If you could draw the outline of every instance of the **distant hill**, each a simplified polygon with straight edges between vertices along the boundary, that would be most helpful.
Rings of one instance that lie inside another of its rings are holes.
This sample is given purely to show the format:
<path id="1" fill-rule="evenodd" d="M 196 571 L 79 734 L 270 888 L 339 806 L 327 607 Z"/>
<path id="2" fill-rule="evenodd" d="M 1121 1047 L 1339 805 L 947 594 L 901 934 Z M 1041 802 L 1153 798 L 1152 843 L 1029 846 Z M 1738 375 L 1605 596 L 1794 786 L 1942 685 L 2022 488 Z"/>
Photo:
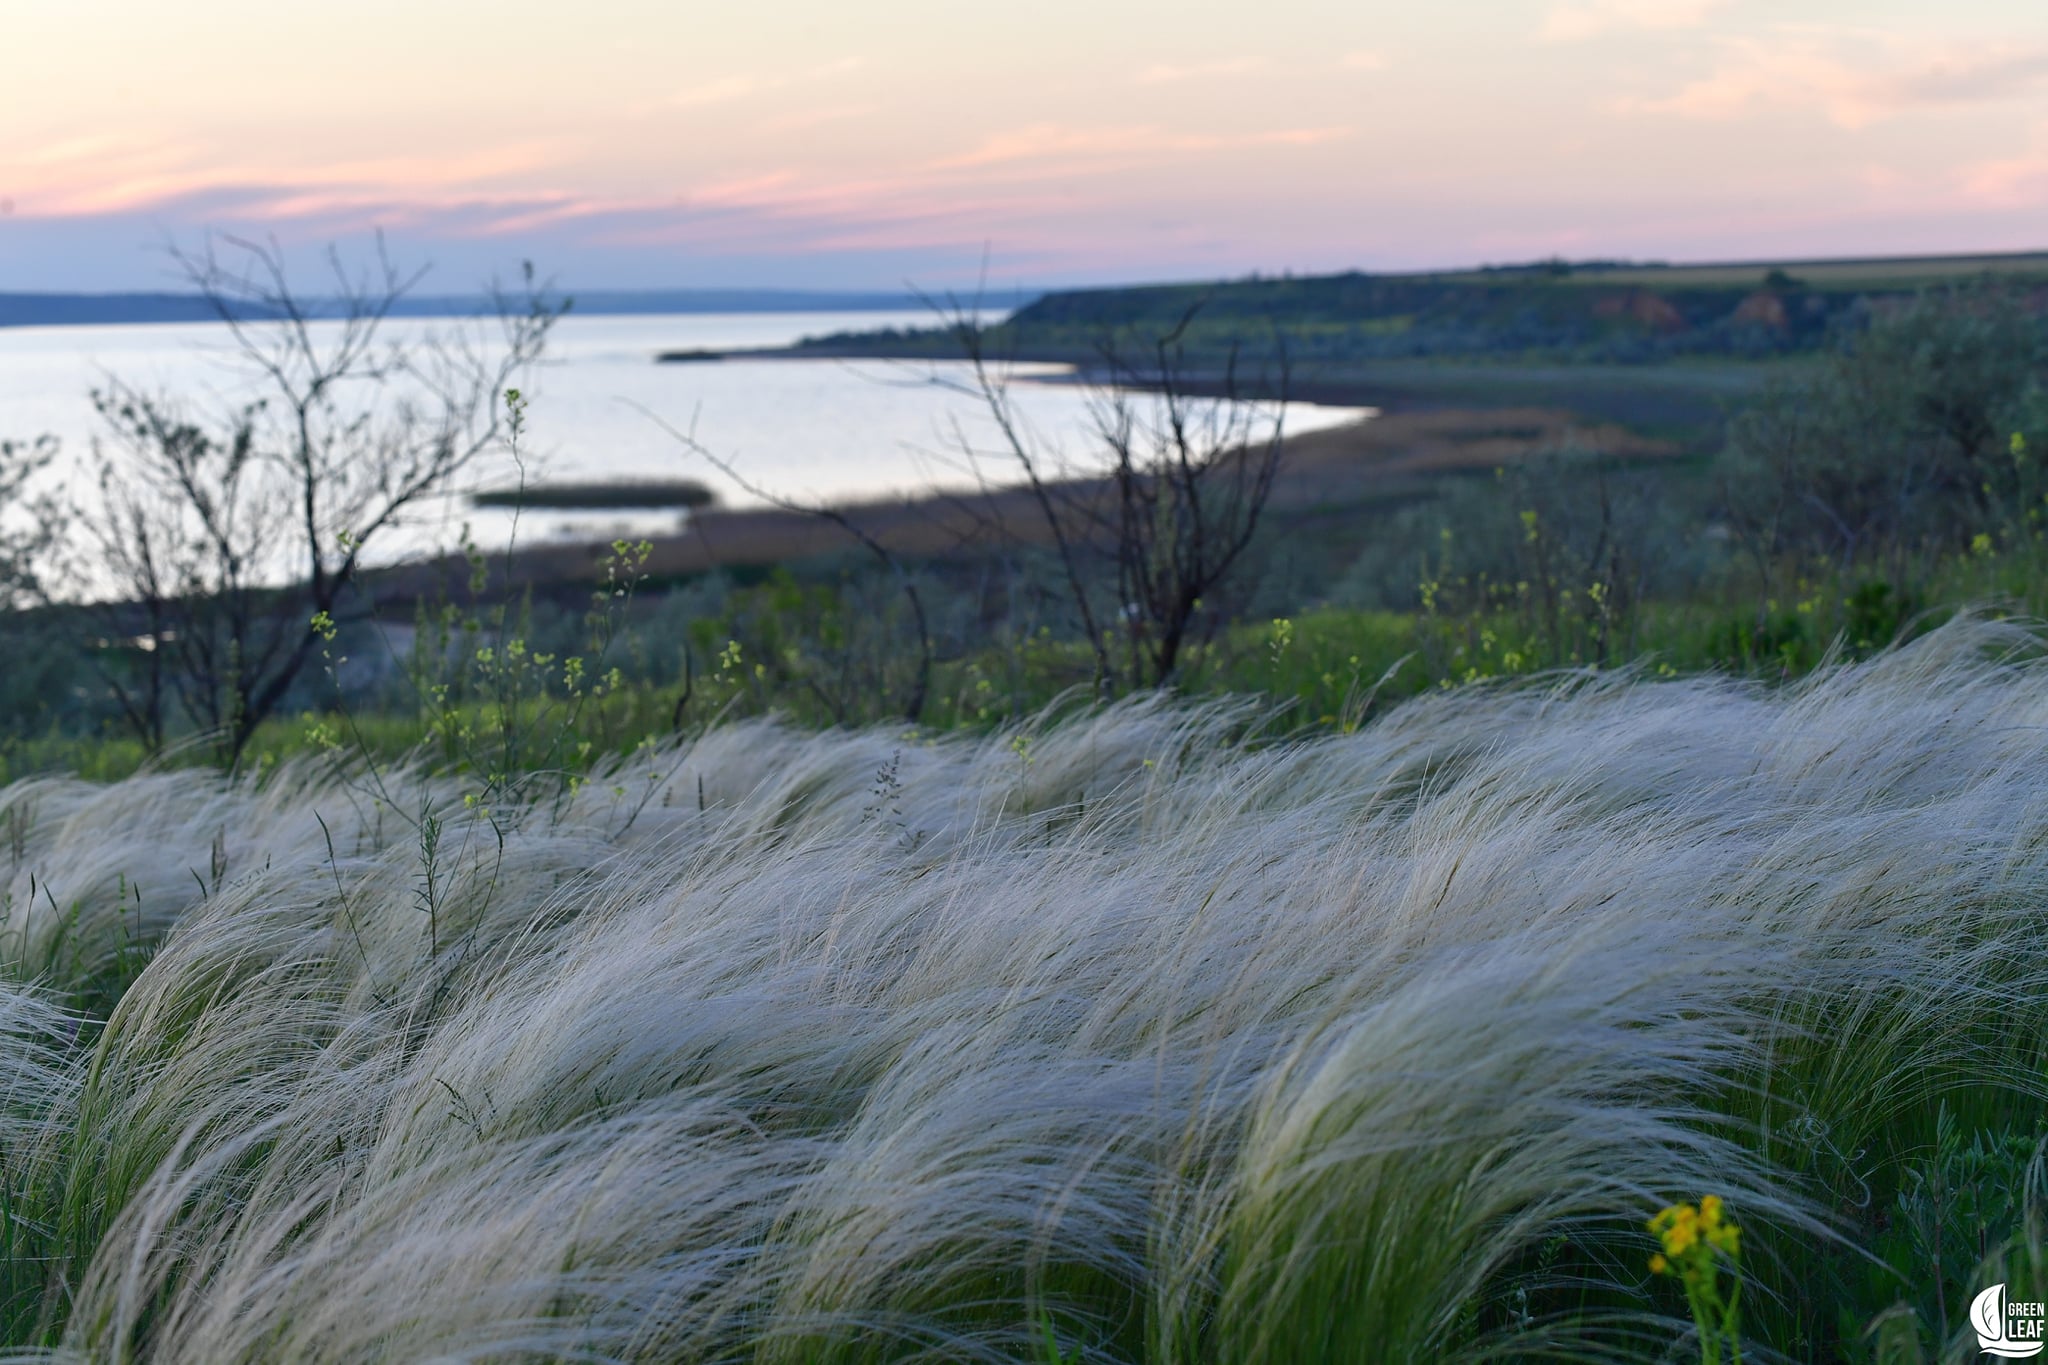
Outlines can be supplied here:
<path id="1" fill-rule="evenodd" d="M 1202 366 L 1270 355 L 1281 336 L 1293 360 L 1327 362 L 1485 356 L 1632 363 L 1684 356 L 1766 356 L 1810 350 L 1841 328 L 1857 326 L 1870 310 L 1917 289 L 1992 277 L 2031 292 L 2048 312 L 2048 252 L 2001 255 L 1681 265 L 1560 261 L 1427 273 L 1254 276 L 1232 280 L 1069 290 L 1050 293 L 1018 309 L 988 336 L 989 353 L 1089 365 L 1107 347 L 1140 364 L 1160 336 L 1175 335 L 1189 361 Z M 907 331 L 847 332 L 802 344 L 811 352 L 947 356 L 958 353 L 957 339 L 942 328 Z"/>
<path id="2" fill-rule="evenodd" d="M 808 291 L 764 289 L 681 289 L 673 290 L 599 290 L 573 294 L 575 315 L 628 315 L 918 310 L 924 306 L 914 295 L 901 292 Z M 216 315 L 211 305 L 199 295 L 159 292 L 93 293 L 13 293 L 0 293 L 0 326 L 31 326 L 169 323 L 211 321 Z M 393 315 L 414 317 L 471 316 L 492 311 L 488 298 L 472 295 L 418 296 L 401 300 Z M 335 306 L 313 299 L 308 305 L 315 314 L 333 315 Z M 249 309 L 248 316 L 260 316 L 260 310 Z"/>
<path id="3" fill-rule="evenodd" d="M 216 315 L 210 305 L 199 296 L 162 293 L 67 294 L 63 293 L 0 293 L 0 326 L 113 324 L 120 323 L 174 323 L 212 320 Z"/>
<path id="4" fill-rule="evenodd" d="M 922 311 L 924 305 L 918 297 L 908 292 L 859 292 L 756 289 L 699 290 L 573 291 L 575 313 L 590 315 L 859 311 Z"/>

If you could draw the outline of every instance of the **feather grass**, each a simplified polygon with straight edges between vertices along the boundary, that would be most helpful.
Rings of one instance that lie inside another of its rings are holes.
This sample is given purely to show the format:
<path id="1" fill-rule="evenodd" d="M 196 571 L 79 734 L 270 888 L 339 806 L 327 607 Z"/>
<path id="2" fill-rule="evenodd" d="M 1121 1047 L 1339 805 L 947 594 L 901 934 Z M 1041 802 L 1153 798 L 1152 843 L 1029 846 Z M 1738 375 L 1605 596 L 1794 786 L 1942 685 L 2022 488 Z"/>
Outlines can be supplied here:
<path id="1" fill-rule="evenodd" d="M 1688 1329 L 1643 1269 L 1647 1211 L 1712 1189 L 1753 1229 L 1749 1325 L 1763 1354 L 1811 1348 L 1814 1256 L 1855 1253 L 1842 1193 L 1917 1146 L 1942 1102 L 2033 1125 L 2048 1117 L 2048 676 L 2029 630 L 1962 620 L 1903 650 L 1774 691 L 1723 680 L 1574 675 L 1418 698 L 1360 733 L 1265 744 L 1256 706 L 1141 700 L 984 739 L 734 725 L 622 763 L 561 798 L 482 813 L 443 778 L 292 771 L 258 784 L 165 773 L 107 787 L 38 781 L 0 791 L 15 824 L 0 1050 L 9 1150 L 33 1153 L 11 1198 L 39 1239 L 9 1266 L 17 1343 L 75 1360 L 1031 1360 L 1048 1330 L 1095 1361 L 1652 1359 Z M 28 984 L 108 1016 L 77 1040 Z"/>

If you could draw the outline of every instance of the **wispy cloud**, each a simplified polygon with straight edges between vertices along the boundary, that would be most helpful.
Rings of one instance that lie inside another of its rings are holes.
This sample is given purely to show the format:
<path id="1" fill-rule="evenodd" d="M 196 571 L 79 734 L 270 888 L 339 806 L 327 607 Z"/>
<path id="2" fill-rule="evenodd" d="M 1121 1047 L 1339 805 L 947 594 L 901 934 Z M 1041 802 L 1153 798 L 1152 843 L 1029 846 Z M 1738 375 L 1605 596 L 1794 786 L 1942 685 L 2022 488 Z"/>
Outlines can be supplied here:
<path id="1" fill-rule="evenodd" d="M 11 159 L 20 165 L 34 167 L 58 167 L 88 165 L 104 168 L 109 162 L 131 162 L 137 159 L 156 161 L 182 154 L 178 145 L 153 138 L 105 133 L 92 133 L 63 138 L 57 141 L 19 149 Z"/>
<path id="2" fill-rule="evenodd" d="M 19 144 L 0 154 L 0 179 L 21 211 L 32 215 L 116 210 L 164 193 L 176 193 L 203 178 L 195 169 L 208 163 L 207 149 L 197 142 L 138 135 L 87 133 L 38 144 Z"/>
<path id="3" fill-rule="evenodd" d="M 2013 154 L 1964 164 L 1956 173 L 1958 198 L 1987 209 L 2033 208 L 2048 204 L 2048 120 L 2036 124 L 2025 149 Z"/>
<path id="4" fill-rule="evenodd" d="M 1724 7 L 1730 0 L 1580 0 L 1551 8 L 1538 35 L 1548 42 L 1585 41 L 1615 29 L 1681 29 L 1702 26 L 1715 11 Z"/>
<path id="5" fill-rule="evenodd" d="M 935 169 L 962 169 L 1052 159 L 1064 161 L 1218 151 L 1261 146 L 1309 146 L 1349 137 L 1354 130 L 1341 126 L 1282 129 L 1238 134 L 1181 134 L 1153 126 L 1082 128 L 1045 123 L 993 135 L 972 150 L 931 163 Z"/>
<path id="6" fill-rule="evenodd" d="M 1999 207 L 2020 207 L 2048 202 L 2048 154 L 2034 154 L 1983 162 L 1964 168 L 1959 177 L 1961 190 L 1967 198 L 1982 204 Z"/>
<path id="7" fill-rule="evenodd" d="M 985 239 L 989 222 L 1055 224 L 1081 206 L 1108 203 L 1104 194 L 1079 188 L 1135 166 L 1249 148 L 1311 147 L 1352 136 L 1349 127 L 1287 128 L 1228 134 L 1184 133 L 1153 126 L 1088 128 L 1042 123 L 992 136 L 965 152 L 889 173 L 846 176 L 782 170 L 692 186 L 665 203 L 611 203 L 589 209 L 591 228 L 606 242 L 623 246 L 689 245 L 791 250 L 874 250 L 968 243 Z M 562 215 L 563 210 L 543 206 L 537 211 Z"/>
<path id="8" fill-rule="evenodd" d="M 2032 45 L 2025 47 L 1941 56 L 1876 83 L 1878 98 L 1903 107 L 1992 101 L 2032 92 L 2048 78 L 2048 45 Z"/>
<path id="9" fill-rule="evenodd" d="M 127 211 L 219 192 L 232 193 L 242 201 L 244 212 L 267 217 L 289 217 L 328 212 L 340 205 L 372 203 L 383 205 L 406 199 L 429 203 L 472 197 L 488 187 L 560 164 L 571 156 L 573 148 L 559 140 L 539 140 L 483 147 L 455 156 L 414 155 L 303 164 L 224 160 L 207 155 L 202 147 L 169 143 L 125 143 L 104 139 L 81 139 L 72 144 L 32 149 L 20 155 L 14 171 L 0 158 L 0 172 L 14 185 L 19 211 L 38 217 L 71 217 Z M 98 148 L 88 156 L 77 155 L 87 146 Z"/>
<path id="10" fill-rule="evenodd" d="M 701 206 L 757 206 L 774 202 L 785 197 L 799 185 L 798 177 L 792 172 L 776 171 L 758 175 L 717 182 L 696 187 L 688 195 L 689 203 Z"/>
<path id="11" fill-rule="evenodd" d="M 1841 128 L 1860 128 L 1879 120 L 1921 110 L 1989 103 L 2032 92 L 2048 82 L 2048 44 L 1997 44 L 1971 48 L 1949 47 L 1929 53 L 1926 46 L 1896 35 L 1837 35 L 1794 31 L 1769 39 L 1731 38 L 1716 69 L 1667 97 L 1626 102 L 1629 110 L 1721 121 L 1764 110 L 1814 109 Z"/>

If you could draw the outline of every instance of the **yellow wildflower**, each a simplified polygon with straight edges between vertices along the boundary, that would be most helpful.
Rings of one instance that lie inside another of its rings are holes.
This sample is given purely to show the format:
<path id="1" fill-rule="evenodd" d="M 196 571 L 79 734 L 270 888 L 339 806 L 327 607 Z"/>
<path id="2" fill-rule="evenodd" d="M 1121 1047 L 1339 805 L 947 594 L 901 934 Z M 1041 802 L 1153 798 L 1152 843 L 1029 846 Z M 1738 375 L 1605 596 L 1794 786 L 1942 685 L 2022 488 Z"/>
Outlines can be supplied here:
<path id="1" fill-rule="evenodd" d="M 1704 1365 L 1741 1365 L 1738 1301 L 1741 1275 L 1738 1226 L 1727 1218 L 1722 1198 L 1708 1194 L 1696 1206 L 1688 1203 L 1666 1207 L 1648 1221 L 1647 1227 L 1659 1240 L 1662 1248 L 1648 1259 L 1651 1274 L 1676 1278 L 1682 1283 L 1698 1332 Z M 1724 1294 L 1722 1279 L 1724 1271 L 1731 1277 Z"/>

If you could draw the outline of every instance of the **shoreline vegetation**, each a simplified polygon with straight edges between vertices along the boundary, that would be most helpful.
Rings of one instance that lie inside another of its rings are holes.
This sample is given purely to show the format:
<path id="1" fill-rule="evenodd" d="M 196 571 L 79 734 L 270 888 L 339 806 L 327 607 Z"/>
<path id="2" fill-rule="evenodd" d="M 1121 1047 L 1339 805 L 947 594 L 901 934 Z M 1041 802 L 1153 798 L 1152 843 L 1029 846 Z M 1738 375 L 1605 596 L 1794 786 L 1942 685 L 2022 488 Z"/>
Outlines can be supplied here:
<path id="1" fill-rule="evenodd" d="M 1689 354 L 1626 363 L 1541 350 L 1456 356 L 1307 357 L 1289 368 L 1292 397 L 1372 407 L 1369 420 L 1286 436 L 1260 493 L 1260 521 L 1226 590 L 1189 589 L 1176 609 L 1193 645 L 1170 669 L 1179 688 L 1292 692 L 1306 720 L 1328 723 L 1437 684 L 1655 657 L 1658 667 L 1795 677 L 1842 647 L 1860 655 L 1939 622 L 1959 603 L 2042 612 L 2031 461 L 2003 448 L 2038 436 L 2021 320 L 2043 304 L 2032 257 L 2011 261 L 2013 288 L 1974 279 L 1956 290 L 1872 296 L 1909 278 L 1823 280 L 1852 310 L 1821 349 L 1748 357 Z M 486 490 L 485 503 L 565 501 L 575 510 L 690 506 L 676 532 L 597 543 L 560 539 L 367 569 L 339 628 L 347 678 L 411 715 L 383 744 L 431 720 L 404 692 L 422 641 L 445 651 L 489 614 L 528 613 L 552 656 L 575 657 L 579 606 L 629 557 L 635 591 L 620 661 L 639 727 L 738 706 L 843 724 L 900 706 L 978 726 L 1043 706 L 1069 688 L 1136 685 L 1143 607 L 1104 536 L 1148 482 L 1121 483 L 1100 463 L 1019 465 L 1001 452 L 981 463 L 987 483 L 831 506 L 719 506 L 680 486 Z M 1314 310 L 1378 298 L 1379 277 L 1222 282 L 1198 299 L 1181 286 L 1046 296 L 975 336 L 978 344 L 1021 319 L 1124 318 L 1127 335 L 1176 306 L 1168 383 L 1124 365 L 1103 400 L 1149 442 L 1172 434 L 1142 423 L 1258 390 L 1259 364 L 1217 368 L 1218 342 L 1251 344 L 1245 318 L 1277 298 Z M 1614 267 L 1576 264 L 1442 277 L 1494 300 L 1558 295 L 1617 335 L 1655 332 L 1639 315 L 1602 307 Z M 100 629 L 103 668 L 154 677 L 142 611 L 112 609 Z M 1921 522 L 1906 524 L 1857 461 L 1924 466 Z M 14 739 L 11 771 L 65 751 L 66 710 L 49 708 L 48 737 Z M 1249 488 L 1259 451 L 1226 443 L 1201 458 L 1217 479 Z M 324 682 L 295 686 L 289 711 L 326 706 Z M 34 631 L 67 633 L 58 607 L 25 619 Z M 1776 266 L 1761 277 L 1781 294 L 1810 286 Z M 273 727 L 259 748 L 274 756 L 296 746 Z M 1811 430 L 1774 427 L 1804 410 Z M 1444 281 L 1394 278 L 1400 290 Z M 1054 382 L 1089 382 L 1079 367 Z"/>
<path id="2" fill-rule="evenodd" d="M 1803 275 L 1774 265 L 1750 279 L 1671 267 L 1673 308 L 1698 306 L 1721 341 L 1727 301 L 1762 292 L 1830 322 L 1824 341 L 1794 327 L 1769 354 L 1609 354 L 1620 341 L 1672 334 L 1653 310 L 1609 306 L 1640 291 L 1633 265 L 1562 263 L 1431 276 L 1284 278 L 1045 295 L 989 327 L 828 338 L 777 354 L 912 354 L 928 341 L 971 352 L 1002 385 L 1004 360 L 1049 337 L 1066 347 L 1067 375 L 1018 372 L 1015 382 L 1102 382 L 1106 415 L 1155 444 L 1211 400 L 1222 409 L 1279 381 L 1256 349 L 1273 307 L 1311 338 L 1332 311 L 1369 323 L 1388 304 L 1421 308 L 1398 328 L 1351 328 L 1344 337 L 1478 336 L 1482 355 L 1355 355 L 1322 343 L 1289 353 L 1284 385 L 1290 397 L 1371 407 L 1368 420 L 1285 436 L 1262 475 L 1255 420 L 1194 462 L 1225 486 L 1258 487 L 1258 518 L 1226 591 L 1204 582 L 1153 600 L 1194 640 L 1179 685 L 1262 684 L 1243 664 L 1269 632 L 1276 660 L 1291 629 L 1353 641 L 1308 687 L 1313 715 L 1337 716 L 1386 669 L 1431 683 L 1660 654 L 1672 666 L 1798 672 L 1825 656 L 1835 635 L 1864 652 L 1960 600 L 2037 610 L 2030 462 L 2001 448 L 2033 430 L 2029 363 L 2017 353 L 1983 384 L 1955 366 L 1989 359 L 2042 300 L 2048 256 L 2010 258 L 1996 287 L 1952 261 Z M 751 705 L 817 707 L 836 724 L 929 694 L 934 675 L 987 692 L 945 708 L 980 720 L 1041 705 L 1068 685 L 1104 686 L 1113 651 L 1137 651 L 1147 589 L 1116 574 L 1152 571 L 1130 503 L 1155 485 L 1084 461 L 1024 463 L 1000 451 L 980 464 L 987 482 L 832 506 L 716 506 L 693 480 L 484 490 L 476 504 L 595 511 L 688 509 L 676 532 L 604 543 L 551 540 L 361 570 L 358 601 L 335 618 L 363 675 L 395 686 L 428 612 L 468 620 L 481 611 L 538 610 L 560 643 L 581 601 L 629 549 L 643 598 L 628 626 L 636 679 L 676 686 L 679 719 L 713 660 L 744 643 L 759 675 Z M 1841 462 L 1879 458 L 1888 441 L 1927 466 L 1925 500 L 1941 519 L 1907 527 L 1870 481 L 1842 483 Z M 102 650 L 140 652 L 99 665 L 153 680 L 158 664 L 130 642 L 153 637 L 140 605 L 103 611 Z M 1782 450 L 1756 440 L 1772 403 L 1815 411 L 1810 389 L 1842 430 L 1788 431 Z M 1863 337 L 1928 333 L 1879 366 L 1903 367 L 1851 400 Z M 1117 347 L 1165 320 L 1150 375 Z M 1956 290 L 1917 294 L 1924 265 L 1970 281 Z M 1553 344 L 1587 326 L 1606 339 L 1598 356 Z M 921 655 L 916 687 L 895 676 L 906 646 Z M 1102 363 L 1083 369 L 1071 346 L 1086 331 Z M 1752 310 L 1744 335 L 1769 337 L 1774 316 Z M 318 703 L 319 685 L 294 685 L 292 708 Z M 1112 548 L 1103 536 L 1118 521 L 1139 540 Z M 1890 545 L 1881 562 L 1861 558 L 1859 544 Z M 364 651 L 366 628 L 397 643 Z M 1940 462 L 1989 462 L 1977 477 Z M 1991 533 L 1955 533 L 1958 517 Z"/>
<path id="3" fill-rule="evenodd" d="M 1278 515 L 1328 517 L 1353 509 L 1392 506 L 1424 494 L 1442 477 L 1480 475 L 1570 446 L 1624 460 L 1670 461 L 1683 453 L 1674 441 L 1641 436 L 1616 423 L 1588 423 L 1562 408 L 1519 407 L 1400 411 L 1286 436 L 1273 506 Z M 535 509 L 691 509 L 682 530 L 645 536 L 652 548 L 645 571 L 656 579 L 740 567 L 754 568 L 839 555 L 849 548 L 849 529 L 807 512 L 770 507 L 719 507 L 701 483 L 689 481 L 579 485 L 525 490 L 523 505 Z M 835 504 L 834 511 L 896 554 L 918 556 L 971 552 L 1015 539 L 1041 547 L 1053 538 L 1027 489 L 1013 485 L 980 489 L 965 487 Z M 543 587 L 588 581 L 592 563 L 612 552 L 609 541 L 529 542 L 494 560 L 494 584 Z M 451 556 L 380 569 L 371 574 L 379 599 L 399 603 L 467 575 L 467 559 Z M 1101 479 L 1056 480 L 1077 527 L 1090 503 L 1109 494 Z M 497 490 L 471 499 L 478 506 L 522 505 L 518 490 Z"/>
<path id="4" fill-rule="evenodd" d="M 1275 398 L 1375 410 L 1377 420 L 1289 438 L 1288 463 L 1305 456 L 1316 490 L 1296 489 L 1302 503 L 1396 504 L 1416 494 L 1416 473 L 1484 472 L 1571 444 L 1626 460 L 1706 459 L 1719 447 L 1729 414 L 1800 368 L 1841 329 L 1902 306 L 1926 287 L 1994 280 L 2048 297 L 2048 252 L 1950 256 L 1674 265 L 1617 262 L 1563 263 L 1405 275 L 1294 277 L 1054 292 L 1031 301 L 983 330 L 975 344 L 1002 364 L 1065 365 L 1067 373 L 1031 373 L 1016 382 L 1092 385 L 1145 392 L 1162 386 L 1145 364 L 1130 361 L 1149 334 L 1173 331 L 1178 351 L 1172 386 L 1192 398 Z M 962 359 L 960 326 L 973 303 L 936 302 L 932 327 L 816 336 L 786 347 L 659 352 L 655 362 L 882 360 L 914 366 Z M 716 532 L 656 537 L 660 562 L 682 573 L 829 552 L 829 535 L 795 536 L 781 514 L 735 510 L 704 515 Z M 988 494 L 952 490 L 919 498 L 880 498 L 841 509 L 909 553 L 961 544 L 959 503 Z M 575 554 L 541 546 L 526 581 L 574 569 Z M 905 527 L 921 519 L 938 529 L 919 537 Z M 1284 341 L 1285 377 L 1272 365 Z M 1002 494 L 984 512 L 1001 513 Z"/>

